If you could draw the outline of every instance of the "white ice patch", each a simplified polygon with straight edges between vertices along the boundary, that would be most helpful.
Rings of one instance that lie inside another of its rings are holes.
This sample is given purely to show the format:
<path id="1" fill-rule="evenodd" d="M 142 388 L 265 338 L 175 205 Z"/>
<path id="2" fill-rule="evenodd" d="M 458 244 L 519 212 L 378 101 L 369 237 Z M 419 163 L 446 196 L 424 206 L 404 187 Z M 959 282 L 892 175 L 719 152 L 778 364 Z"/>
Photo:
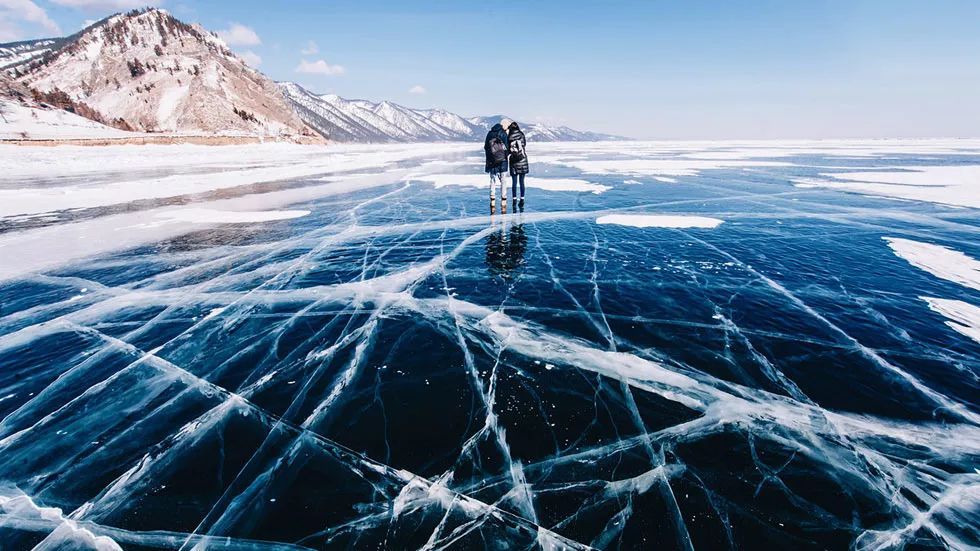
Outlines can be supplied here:
<path id="1" fill-rule="evenodd" d="M 898 238 L 886 237 L 884 239 L 896 254 L 914 266 L 942 279 L 948 280 L 976 290 L 980 290 L 980 262 L 963 253 L 947 247 Z"/>
<path id="2" fill-rule="evenodd" d="M 950 319 L 945 324 L 958 332 L 980 343 L 980 307 L 962 301 L 930 297 L 919 297 L 927 302 L 932 310 Z"/>
<path id="3" fill-rule="evenodd" d="M 976 155 L 980 148 L 980 139 L 867 139 L 862 140 L 768 140 L 710 141 L 594 142 L 569 142 L 535 143 L 535 152 L 542 151 L 532 158 L 532 162 L 548 162 L 564 165 L 565 161 L 586 159 L 597 154 L 637 155 L 720 161 L 756 159 L 774 159 L 798 156 L 818 156 L 849 158 L 879 158 L 898 155 L 952 155 L 961 154 Z"/>
<path id="4" fill-rule="evenodd" d="M 571 161 L 562 162 L 561 164 L 575 168 L 587 173 L 598 174 L 625 174 L 635 176 L 659 176 L 663 177 L 682 176 L 693 176 L 704 170 L 731 168 L 771 167 L 792 166 L 791 163 L 768 161 L 738 160 L 713 160 L 679 159 L 623 159 Z"/>
<path id="5" fill-rule="evenodd" d="M 980 290 L 980 262 L 963 253 L 947 247 L 897 238 L 886 237 L 885 240 L 896 254 L 914 266 L 942 279 L 954 282 L 972 289 Z M 980 307 L 958 300 L 922 296 L 922 300 L 926 301 L 932 310 L 948 318 L 946 325 L 958 332 L 980 343 Z"/>
<path id="6" fill-rule="evenodd" d="M 157 214 L 156 217 L 170 219 L 185 222 L 210 224 L 219 223 L 251 223 L 291 219 L 310 215 L 309 210 L 252 211 L 236 212 L 202 208 L 186 208 L 166 211 Z"/>
<path id="7" fill-rule="evenodd" d="M 599 224 L 611 224 L 644 228 L 658 227 L 663 228 L 714 228 L 725 222 L 719 219 L 699 216 L 665 215 L 614 214 L 599 217 L 595 220 Z"/>
<path id="8" fill-rule="evenodd" d="M 799 187 L 822 187 L 885 197 L 915 200 L 964 207 L 980 208 L 980 165 L 955 165 L 953 166 L 931 166 L 897 167 L 890 171 L 875 171 L 832 174 L 820 174 L 820 178 L 799 180 L 794 183 Z"/>
<path id="9" fill-rule="evenodd" d="M 551 191 L 590 192 L 594 194 L 600 194 L 612 188 L 604 185 L 592 183 L 584 180 L 567 178 L 543 178 L 527 177 L 525 183 L 526 187 Z M 489 189 L 490 183 L 488 174 L 432 174 L 434 175 L 416 176 L 418 180 L 433 183 L 436 188 L 451 186 L 477 187 Z M 505 176 L 505 185 L 509 191 L 511 184 L 509 178 Z"/>

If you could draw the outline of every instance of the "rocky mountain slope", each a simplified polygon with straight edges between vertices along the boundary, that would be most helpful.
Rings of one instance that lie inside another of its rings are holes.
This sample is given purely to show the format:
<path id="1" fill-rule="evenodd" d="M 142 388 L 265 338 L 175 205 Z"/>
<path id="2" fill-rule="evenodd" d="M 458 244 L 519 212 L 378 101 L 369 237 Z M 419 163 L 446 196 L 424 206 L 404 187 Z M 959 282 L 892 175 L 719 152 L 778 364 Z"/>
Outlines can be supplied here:
<path id="1" fill-rule="evenodd" d="M 283 82 L 279 86 L 287 99 L 305 122 L 322 135 L 334 140 L 349 142 L 406 142 L 482 140 L 487 130 L 502 117 L 496 116 L 466 118 L 447 111 L 435 109 L 413 109 L 386 101 L 376 103 L 363 100 L 349 100 L 333 94 L 318 95 L 295 83 Z M 622 139 L 614 136 L 574 130 L 566 127 L 552 127 L 535 123 L 523 125 L 528 139 L 542 141 L 596 141 Z"/>
<path id="2" fill-rule="evenodd" d="M 312 133 L 288 104 L 275 84 L 232 53 L 218 37 L 198 26 L 185 24 L 160 9 L 145 9 L 109 17 L 66 39 L 0 45 L 0 67 L 19 82 L 32 89 L 37 100 L 124 130 L 216 135 L 290 136 Z"/>
<path id="3" fill-rule="evenodd" d="M 0 44 L 0 71 L 12 71 L 17 67 L 21 67 L 41 58 L 45 55 L 57 50 L 69 41 L 69 38 L 48 38 L 46 39 L 30 40 L 4 44 Z"/>

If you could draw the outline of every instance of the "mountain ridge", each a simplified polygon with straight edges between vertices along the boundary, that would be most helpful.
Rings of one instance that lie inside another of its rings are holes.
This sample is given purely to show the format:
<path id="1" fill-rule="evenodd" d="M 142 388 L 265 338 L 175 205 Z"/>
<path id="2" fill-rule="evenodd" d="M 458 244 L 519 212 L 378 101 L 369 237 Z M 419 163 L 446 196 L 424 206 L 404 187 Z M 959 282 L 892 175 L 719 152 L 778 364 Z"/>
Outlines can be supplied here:
<path id="1" fill-rule="evenodd" d="M 360 99 L 346 99 L 336 94 L 317 94 L 294 82 L 277 82 L 287 100 L 291 102 L 305 123 L 325 137 L 339 141 L 376 142 L 470 141 L 483 138 L 486 131 L 501 119 L 503 115 L 466 117 L 438 108 L 417 109 L 403 106 L 388 100 L 377 102 Z M 626 139 L 618 136 L 576 130 L 563 126 L 554 127 L 537 123 L 522 124 L 528 139 L 543 141 L 609 141 Z"/>

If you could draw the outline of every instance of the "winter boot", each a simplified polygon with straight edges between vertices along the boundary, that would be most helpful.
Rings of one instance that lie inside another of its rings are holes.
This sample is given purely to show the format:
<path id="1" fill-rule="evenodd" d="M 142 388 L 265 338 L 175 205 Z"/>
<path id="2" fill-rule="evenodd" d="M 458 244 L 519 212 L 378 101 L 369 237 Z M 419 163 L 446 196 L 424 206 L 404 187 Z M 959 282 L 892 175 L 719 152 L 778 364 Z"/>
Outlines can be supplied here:
<path id="1" fill-rule="evenodd" d="M 518 202 L 520 212 L 524 212 L 525 204 L 525 200 L 523 196 L 521 198 L 520 196 L 519 204 Z"/>
<path id="2" fill-rule="evenodd" d="M 501 204 L 501 214 L 506 214 L 507 212 L 507 206 L 508 202 L 506 197 L 502 197 Z"/>
<path id="3" fill-rule="evenodd" d="M 491 198 L 490 201 L 490 215 L 494 215 L 496 210 L 495 207 L 495 202 L 496 204 L 495 198 Z"/>

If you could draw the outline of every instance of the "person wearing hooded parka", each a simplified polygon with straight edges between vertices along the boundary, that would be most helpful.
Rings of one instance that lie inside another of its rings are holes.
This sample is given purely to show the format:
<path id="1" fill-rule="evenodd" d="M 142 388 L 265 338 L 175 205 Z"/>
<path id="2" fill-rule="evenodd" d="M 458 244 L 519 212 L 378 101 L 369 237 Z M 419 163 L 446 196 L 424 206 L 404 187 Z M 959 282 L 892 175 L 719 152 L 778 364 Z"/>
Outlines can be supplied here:
<path id="1" fill-rule="evenodd" d="M 507 128 L 508 132 L 509 165 L 512 182 L 512 195 L 515 211 L 518 207 L 523 212 L 525 197 L 525 177 L 529 172 L 529 165 L 526 150 L 526 138 L 516 121 L 511 123 Z M 520 194 L 518 197 L 518 182 L 520 185 Z"/>
<path id="2" fill-rule="evenodd" d="M 506 214 L 507 201 L 506 187 L 503 180 L 503 174 L 508 172 L 508 150 L 509 138 L 503 122 L 510 126 L 511 120 L 503 119 L 500 123 L 496 124 L 491 128 L 486 136 L 484 146 L 486 158 L 485 172 L 490 174 L 490 209 L 491 215 L 495 213 L 495 184 L 499 184 L 501 191 L 501 212 Z"/>

